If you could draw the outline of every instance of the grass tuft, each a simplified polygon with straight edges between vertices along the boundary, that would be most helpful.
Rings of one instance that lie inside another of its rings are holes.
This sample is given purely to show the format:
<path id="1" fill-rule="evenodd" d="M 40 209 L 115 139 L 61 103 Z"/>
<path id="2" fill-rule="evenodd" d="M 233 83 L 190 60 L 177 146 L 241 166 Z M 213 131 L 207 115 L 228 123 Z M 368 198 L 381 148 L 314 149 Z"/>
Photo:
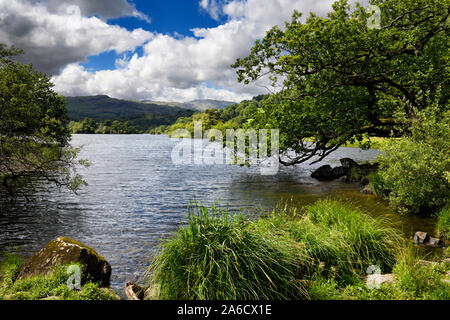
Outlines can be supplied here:
<path id="1" fill-rule="evenodd" d="M 215 207 L 209 209 L 200 205 L 195 205 L 189 209 L 187 226 L 183 227 L 170 239 L 163 244 L 161 252 L 151 264 L 149 271 L 152 286 L 159 288 L 158 299 L 219 300 L 236 299 L 240 300 L 261 299 L 301 299 L 306 297 L 300 275 L 302 270 L 308 268 L 309 261 L 304 256 L 303 247 L 288 237 L 272 232 L 268 234 L 251 227 L 252 223 L 241 214 L 231 215 L 225 210 Z"/>

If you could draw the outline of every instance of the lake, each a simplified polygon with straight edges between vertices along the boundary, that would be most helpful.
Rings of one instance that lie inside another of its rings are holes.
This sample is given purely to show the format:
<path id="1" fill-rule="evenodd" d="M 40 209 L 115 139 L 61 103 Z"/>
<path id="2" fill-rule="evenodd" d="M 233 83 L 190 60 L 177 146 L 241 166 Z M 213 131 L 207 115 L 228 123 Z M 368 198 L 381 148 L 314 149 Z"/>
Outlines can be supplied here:
<path id="1" fill-rule="evenodd" d="M 87 158 L 93 165 L 79 171 L 90 185 L 81 189 L 77 195 L 52 187 L 49 193 L 42 190 L 31 196 L 35 201 L 29 203 L 20 199 L 13 205 L 3 205 L 0 209 L 0 251 L 14 250 L 27 258 L 58 236 L 66 236 L 82 242 L 92 247 L 109 261 L 112 267 L 111 285 L 122 297 L 125 282 L 135 280 L 147 263 L 149 255 L 156 250 L 160 241 L 183 224 L 189 202 L 193 199 L 207 205 L 218 201 L 232 211 L 242 208 L 254 215 L 257 208 L 264 213 L 280 201 L 290 199 L 300 207 L 324 197 L 340 197 L 359 205 L 373 215 L 387 215 L 408 238 L 417 230 L 435 233 L 435 220 L 415 217 L 404 217 L 394 214 L 385 202 L 374 196 L 361 194 L 358 184 L 349 184 L 338 181 L 330 182 L 320 182 L 309 177 L 312 171 L 323 164 L 339 165 L 339 158 L 349 157 L 359 162 L 375 159 L 377 150 L 362 150 L 354 148 L 341 148 L 320 163 L 311 166 L 306 164 L 289 167 L 281 166 L 277 175 L 262 176 L 258 167 L 243 167 L 235 165 L 218 165 L 172 164 L 171 152 L 176 142 L 166 136 L 142 135 L 73 135 L 72 144 L 81 148 L 80 158 Z"/>

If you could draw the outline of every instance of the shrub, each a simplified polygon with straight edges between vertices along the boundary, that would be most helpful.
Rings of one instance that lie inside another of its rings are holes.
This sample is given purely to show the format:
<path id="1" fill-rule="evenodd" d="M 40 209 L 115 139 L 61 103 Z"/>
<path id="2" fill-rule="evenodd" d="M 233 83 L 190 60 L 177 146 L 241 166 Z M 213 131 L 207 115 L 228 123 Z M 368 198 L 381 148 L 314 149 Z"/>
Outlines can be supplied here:
<path id="1" fill-rule="evenodd" d="M 391 139 L 384 143 L 381 149 L 385 155 L 379 157 L 380 166 L 379 173 L 383 181 L 384 188 L 389 190 L 389 200 L 400 212 L 417 213 L 438 210 L 450 201 L 450 189 L 447 177 L 450 170 L 450 125 L 450 111 L 440 113 L 430 106 L 429 110 L 417 114 L 419 118 L 412 127 L 410 136 L 399 139 Z"/>

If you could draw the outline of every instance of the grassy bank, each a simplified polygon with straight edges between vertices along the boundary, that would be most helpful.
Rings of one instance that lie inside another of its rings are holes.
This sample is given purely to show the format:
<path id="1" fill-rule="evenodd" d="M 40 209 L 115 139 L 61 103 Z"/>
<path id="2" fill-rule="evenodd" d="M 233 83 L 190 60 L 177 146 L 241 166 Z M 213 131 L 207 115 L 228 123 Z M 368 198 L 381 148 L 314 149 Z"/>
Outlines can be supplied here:
<path id="1" fill-rule="evenodd" d="M 410 250 L 405 250 L 406 246 L 387 220 L 370 218 L 358 209 L 344 203 L 325 200 L 316 203 L 300 211 L 288 205 L 277 207 L 271 215 L 253 220 L 246 219 L 242 214 L 233 215 L 222 209 L 215 207 L 194 206 L 189 212 L 187 225 L 183 227 L 162 245 L 161 253 L 155 257 L 148 271 L 147 281 L 157 299 L 343 299 L 449 299 L 450 287 L 441 281 L 450 268 L 442 263 L 432 267 L 419 265 L 417 256 Z M 367 267 L 377 265 L 383 273 L 394 273 L 396 280 L 395 284 L 383 285 L 381 289 L 368 289 L 364 281 Z"/>
<path id="2" fill-rule="evenodd" d="M 67 285 L 70 275 L 67 271 L 69 266 L 59 266 L 50 274 L 46 276 L 37 276 L 21 279 L 16 279 L 20 267 L 22 263 L 21 259 L 17 256 L 13 254 L 7 254 L 0 268 L 0 300 L 97 300 L 116 300 L 117 296 L 112 290 L 105 288 L 100 288 L 98 284 L 88 281 L 81 287 L 81 290 L 71 290 Z M 82 269 L 82 265 L 77 266 Z"/>

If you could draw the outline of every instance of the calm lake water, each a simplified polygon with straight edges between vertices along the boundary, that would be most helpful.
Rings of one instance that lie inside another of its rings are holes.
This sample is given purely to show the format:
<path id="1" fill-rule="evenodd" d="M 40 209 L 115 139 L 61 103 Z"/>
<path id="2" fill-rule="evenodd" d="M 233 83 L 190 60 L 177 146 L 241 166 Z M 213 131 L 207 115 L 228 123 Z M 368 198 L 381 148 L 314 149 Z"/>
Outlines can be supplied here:
<path id="1" fill-rule="evenodd" d="M 171 151 L 176 142 L 165 136 L 141 135 L 73 135 L 72 145 L 82 147 L 80 158 L 86 158 L 93 164 L 88 168 L 84 168 L 80 171 L 89 184 L 76 195 L 63 190 L 53 189 L 49 192 L 38 192 L 32 197 L 36 200 L 30 204 L 20 200 L 15 204 L 0 207 L 0 253 L 12 248 L 25 257 L 30 256 L 58 236 L 66 236 L 82 242 L 92 247 L 112 264 L 112 287 L 123 295 L 124 284 L 135 279 L 146 265 L 150 254 L 156 250 L 160 240 L 176 230 L 183 223 L 189 201 L 196 200 L 208 205 L 218 201 L 232 211 L 243 208 L 253 213 L 257 207 L 266 211 L 282 199 L 290 199 L 300 207 L 324 197 L 337 197 L 344 198 L 363 207 L 372 215 L 388 215 L 398 226 L 401 233 L 410 238 L 417 229 L 435 234 L 435 224 L 433 220 L 414 217 L 402 217 L 393 213 L 386 203 L 373 196 L 360 194 L 358 185 L 339 182 L 320 182 L 310 178 L 311 171 L 323 164 L 339 165 L 339 158 L 349 157 L 357 161 L 374 160 L 378 151 L 347 148 L 341 148 L 321 163 L 311 166 L 306 164 L 289 167 L 281 167 L 278 174 L 271 176 L 262 176 L 258 168 L 223 165 L 173 165 L 171 159 Z"/>

